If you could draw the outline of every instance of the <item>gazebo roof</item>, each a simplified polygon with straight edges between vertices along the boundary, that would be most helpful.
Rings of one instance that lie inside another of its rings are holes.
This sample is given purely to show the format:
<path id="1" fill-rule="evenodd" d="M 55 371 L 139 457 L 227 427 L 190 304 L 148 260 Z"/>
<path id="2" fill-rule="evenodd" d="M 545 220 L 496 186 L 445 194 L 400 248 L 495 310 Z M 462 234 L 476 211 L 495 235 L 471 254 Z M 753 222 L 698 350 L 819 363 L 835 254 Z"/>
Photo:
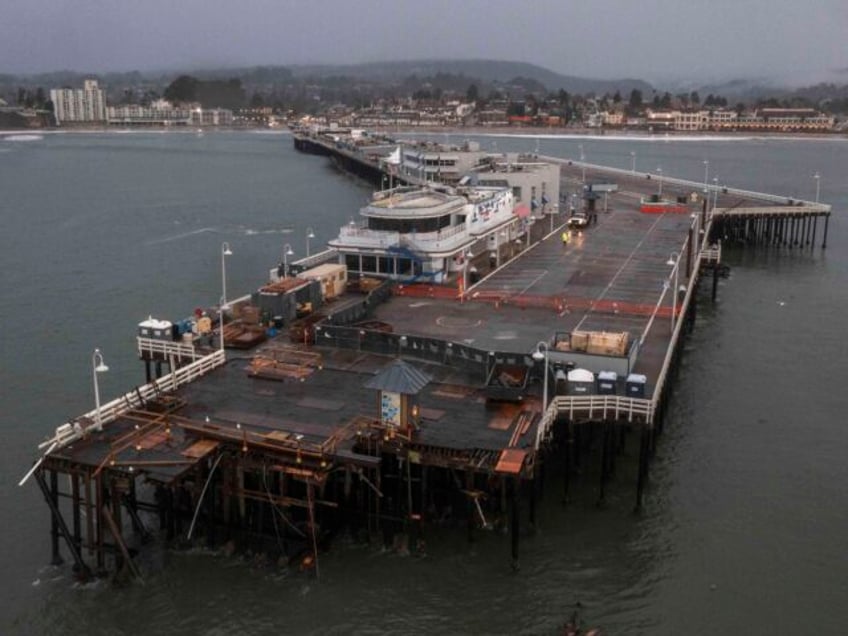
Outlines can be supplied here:
<path id="1" fill-rule="evenodd" d="M 364 387 L 385 391 L 411 395 L 416 394 L 428 383 L 432 380 L 431 376 L 402 360 L 398 359 L 382 369 L 366 383 Z"/>

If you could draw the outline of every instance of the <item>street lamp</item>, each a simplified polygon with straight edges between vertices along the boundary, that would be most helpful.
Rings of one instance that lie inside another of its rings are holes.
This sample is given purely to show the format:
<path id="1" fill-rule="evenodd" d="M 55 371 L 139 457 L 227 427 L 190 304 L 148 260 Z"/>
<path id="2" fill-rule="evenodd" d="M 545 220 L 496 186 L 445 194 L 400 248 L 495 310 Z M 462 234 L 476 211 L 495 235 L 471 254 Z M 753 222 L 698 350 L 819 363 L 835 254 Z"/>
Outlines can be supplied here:
<path id="1" fill-rule="evenodd" d="M 630 152 L 631 160 L 631 172 L 635 174 L 636 162 L 636 154 L 635 150 Z"/>
<path id="2" fill-rule="evenodd" d="M 220 345 L 220 349 L 223 353 L 225 347 L 224 326 L 224 314 L 226 302 L 224 297 L 221 297 L 219 305 L 219 325 Z M 213 342 L 210 335 L 210 347 Z"/>
<path id="3" fill-rule="evenodd" d="M 815 180 L 816 185 L 815 196 L 815 203 L 819 203 L 820 197 L 820 175 L 817 171 L 813 176 Z"/>
<path id="4" fill-rule="evenodd" d="M 543 400 L 543 417 L 547 410 L 548 390 L 548 377 L 549 371 L 548 366 L 549 362 L 549 358 L 548 354 L 549 350 L 548 343 L 541 341 L 536 344 L 536 349 L 530 356 L 537 362 L 544 360 Z"/>
<path id="5" fill-rule="evenodd" d="M 536 346 L 536 350 L 530 355 L 536 362 L 544 360 L 543 400 L 543 415 L 547 410 L 548 391 L 549 357 L 549 347 L 547 343 L 543 341 L 539 341 Z"/>
<path id="6" fill-rule="evenodd" d="M 108 367 L 105 363 L 102 355 L 99 349 L 95 349 L 92 356 L 92 371 L 95 401 L 95 428 L 98 432 L 102 430 L 102 425 L 100 409 L 100 400 L 98 380 L 98 373 L 104 373 L 108 371 Z"/>
<path id="7" fill-rule="evenodd" d="M 233 253 L 230 248 L 228 242 L 223 242 L 222 245 L 221 257 L 222 269 L 222 296 L 225 304 L 227 295 L 226 290 L 226 257 L 232 255 Z"/>
<path id="8" fill-rule="evenodd" d="M 579 144 L 578 146 L 580 153 L 580 157 L 582 173 L 582 183 L 586 184 L 585 183 L 586 179 L 585 174 L 585 156 L 584 151 L 583 144 Z"/>
<path id="9" fill-rule="evenodd" d="M 468 284 L 468 270 L 471 263 L 471 259 L 473 258 L 473 254 L 469 249 L 465 254 L 465 259 L 463 269 L 463 286 L 461 298 L 464 301 L 465 296 L 467 292 Z"/>
<path id="10" fill-rule="evenodd" d="M 286 243 L 283 247 L 283 277 L 286 278 L 288 277 L 288 268 L 287 261 L 288 257 L 294 255 L 294 253 L 290 244 Z"/>
<path id="11" fill-rule="evenodd" d="M 658 197 L 661 198 L 662 196 L 662 188 L 663 184 L 662 177 L 662 168 L 658 166 L 657 171 L 659 177 L 658 192 Z"/>
<path id="12" fill-rule="evenodd" d="M 310 255 L 310 239 L 316 238 L 313 229 L 309 226 L 306 231 L 306 253 L 307 259 Z"/>
<path id="13" fill-rule="evenodd" d="M 694 212 L 689 216 L 692 220 L 693 236 L 694 245 L 696 252 L 696 260 L 698 256 L 697 252 L 700 248 L 699 233 L 699 215 Z"/>
<path id="14" fill-rule="evenodd" d="M 679 266 L 680 254 L 677 252 L 672 252 L 665 264 L 673 267 L 674 279 L 674 284 L 672 296 L 671 328 L 672 332 L 674 331 L 678 289 Z"/>
<path id="15" fill-rule="evenodd" d="M 718 178 L 717 176 L 713 178 L 714 188 L 714 200 L 712 209 L 714 213 L 717 206 L 718 194 Z"/>

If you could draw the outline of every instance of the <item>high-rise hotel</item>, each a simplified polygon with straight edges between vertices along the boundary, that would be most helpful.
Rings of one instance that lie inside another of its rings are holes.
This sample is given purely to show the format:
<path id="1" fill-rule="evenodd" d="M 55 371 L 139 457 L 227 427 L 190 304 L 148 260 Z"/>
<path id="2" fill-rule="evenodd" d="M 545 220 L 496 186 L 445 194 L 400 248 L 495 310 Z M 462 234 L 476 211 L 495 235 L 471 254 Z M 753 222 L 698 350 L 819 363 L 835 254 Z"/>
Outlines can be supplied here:
<path id="1" fill-rule="evenodd" d="M 59 89 L 51 89 L 50 96 L 54 106 L 54 111 L 57 125 L 61 126 L 66 123 L 106 123 L 106 105 L 104 91 L 98 87 L 97 80 L 89 79 L 84 81 L 84 85 L 82 89 L 63 88 Z"/>

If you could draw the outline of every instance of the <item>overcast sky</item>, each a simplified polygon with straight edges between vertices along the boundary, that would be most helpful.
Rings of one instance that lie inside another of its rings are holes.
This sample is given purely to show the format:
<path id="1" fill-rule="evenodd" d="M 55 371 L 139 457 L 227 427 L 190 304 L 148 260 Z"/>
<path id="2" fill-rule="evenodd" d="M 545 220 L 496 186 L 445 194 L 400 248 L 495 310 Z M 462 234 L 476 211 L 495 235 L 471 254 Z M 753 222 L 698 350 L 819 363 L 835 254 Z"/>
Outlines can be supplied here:
<path id="1" fill-rule="evenodd" d="M 828 70 L 848 68 L 848 0 L 390 0 L 4 0 L 0 24 L 0 72 L 15 73 L 68 69 L 84 71 L 175 69 L 263 64 L 341 63 L 424 58 L 487 58 L 533 62 L 565 74 L 600 77 L 636 77 L 652 80 L 669 76 L 707 79 L 757 75 L 815 75 Z"/>

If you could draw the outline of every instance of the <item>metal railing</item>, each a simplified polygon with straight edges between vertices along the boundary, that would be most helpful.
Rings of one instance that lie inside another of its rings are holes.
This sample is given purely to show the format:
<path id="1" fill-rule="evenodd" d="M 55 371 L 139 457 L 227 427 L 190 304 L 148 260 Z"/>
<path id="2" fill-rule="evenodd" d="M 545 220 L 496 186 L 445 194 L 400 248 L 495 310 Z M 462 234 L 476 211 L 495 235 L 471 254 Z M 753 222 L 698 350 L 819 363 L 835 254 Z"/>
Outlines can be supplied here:
<path id="1" fill-rule="evenodd" d="M 181 342 L 150 339 L 150 338 L 137 337 L 137 346 L 139 357 L 146 353 L 152 357 L 153 354 L 160 354 L 167 359 L 171 356 L 178 358 L 191 358 L 193 361 L 197 359 L 197 352 L 194 344 L 186 344 Z"/>
<path id="2" fill-rule="evenodd" d="M 163 392 L 172 391 L 205 375 L 226 362 L 225 352 L 221 350 L 216 351 L 193 362 L 123 395 L 101 406 L 99 412 L 99 421 L 103 424 L 110 422 L 132 409 L 142 407 L 146 402 L 155 398 Z M 95 409 L 60 426 L 56 429 L 53 437 L 39 444 L 39 449 L 48 448 L 52 450 L 60 448 L 81 438 L 97 419 L 98 414 Z"/>
<path id="3" fill-rule="evenodd" d="M 646 424 L 652 421 L 655 408 L 654 400 L 645 398 L 633 398 L 625 396 L 611 395 L 589 395 L 577 396 L 559 395 L 554 397 L 538 425 L 535 449 L 538 450 L 541 444 L 550 434 L 551 427 L 559 415 L 567 415 L 571 421 L 577 416 L 593 419 L 636 421 L 641 418 Z"/>

